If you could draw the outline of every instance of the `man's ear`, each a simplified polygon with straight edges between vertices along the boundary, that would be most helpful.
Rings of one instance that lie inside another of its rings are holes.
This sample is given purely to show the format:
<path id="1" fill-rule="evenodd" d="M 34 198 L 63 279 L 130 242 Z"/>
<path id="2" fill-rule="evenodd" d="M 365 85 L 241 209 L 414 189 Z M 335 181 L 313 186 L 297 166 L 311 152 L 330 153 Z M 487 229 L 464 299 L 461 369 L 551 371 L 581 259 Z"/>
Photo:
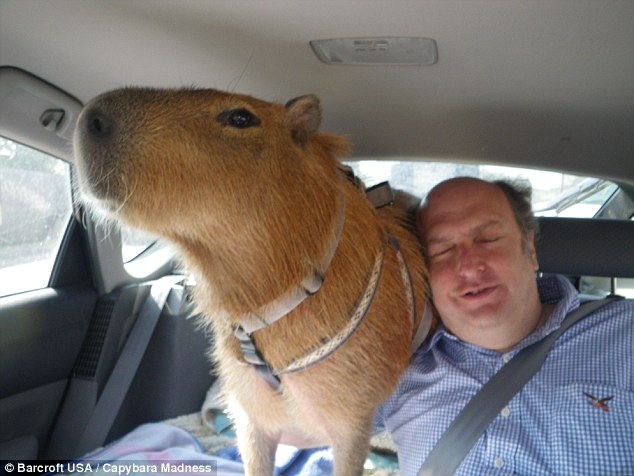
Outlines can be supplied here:
<path id="1" fill-rule="evenodd" d="M 539 268 L 539 264 L 535 244 L 535 230 L 530 230 L 526 238 L 527 242 L 526 243 L 526 251 L 531 260 L 535 272 L 537 272 Z"/>

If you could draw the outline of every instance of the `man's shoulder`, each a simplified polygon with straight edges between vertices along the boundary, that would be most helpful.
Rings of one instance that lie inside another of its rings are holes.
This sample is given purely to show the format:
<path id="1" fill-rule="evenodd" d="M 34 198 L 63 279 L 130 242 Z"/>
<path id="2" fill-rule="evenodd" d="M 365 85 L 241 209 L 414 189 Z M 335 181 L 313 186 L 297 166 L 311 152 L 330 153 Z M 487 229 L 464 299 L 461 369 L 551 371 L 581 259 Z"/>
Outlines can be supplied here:
<path id="1" fill-rule="evenodd" d="M 633 353 L 632 342 L 634 342 L 634 299 L 616 299 L 607 302 L 602 306 L 591 312 L 565 332 L 559 340 L 563 346 L 567 342 L 572 343 L 576 341 L 589 353 L 601 348 L 608 353 L 620 353 L 629 354 L 630 360 L 634 362 L 631 358 Z M 626 358 L 627 354 L 620 356 Z"/>
<path id="2" fill-rule="evenodd" d="M 589 316 L 594 318 L 595 320 L 599 317 L 603 317 L 607 319 L 614 319 L 627 322 L 634 322 L 634 300 L 627 298 L 616 296 L 603 299 L 582 302 L 581 306 L 588 305 L 595 303 L 599 305 L 599 308 L 589 313 Z"/>

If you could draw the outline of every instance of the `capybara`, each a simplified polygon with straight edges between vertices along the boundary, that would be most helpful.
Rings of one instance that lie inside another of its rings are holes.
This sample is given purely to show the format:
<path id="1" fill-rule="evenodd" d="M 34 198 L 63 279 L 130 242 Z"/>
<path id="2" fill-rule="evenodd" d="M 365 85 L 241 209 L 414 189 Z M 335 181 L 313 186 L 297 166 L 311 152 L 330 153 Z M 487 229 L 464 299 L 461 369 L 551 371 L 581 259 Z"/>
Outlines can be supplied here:
<path id="1" fill-rule="evenodd" d="M 348 151 L 347 141 L 341 137 L 318 132 L 322 114 L 317 96 L 304 95 L 283 105 L 210 89 L 176 89 L 124 88 L 101 95 L 86 105 L 79 118 L 74 143 L 80 191 L 89 207 L 101 215 L 153 233 L 173 243 L 197 282 L 195 298 L 214 334 L 213 358 L 237 432 L 238 444 L 248 476 L 273 475 L 275 448 L 280 441 L 300 442 L 304 446 L 333 446 L 335 475 L 360 475 L 368 452 L 375 411 L 395 387 L 411 356 L 411 343 L 426 304 L 426 270 L 413 223 L 412 197 L 397 193 L 393 203 L 377 209 L 339 161 Z M 272 374 L 279 379 L 279 388 L 269 383 Z M 265 365 L 250 365 L 253 356 Z M 285 315 L 271 322 L 270 314 Z"/>

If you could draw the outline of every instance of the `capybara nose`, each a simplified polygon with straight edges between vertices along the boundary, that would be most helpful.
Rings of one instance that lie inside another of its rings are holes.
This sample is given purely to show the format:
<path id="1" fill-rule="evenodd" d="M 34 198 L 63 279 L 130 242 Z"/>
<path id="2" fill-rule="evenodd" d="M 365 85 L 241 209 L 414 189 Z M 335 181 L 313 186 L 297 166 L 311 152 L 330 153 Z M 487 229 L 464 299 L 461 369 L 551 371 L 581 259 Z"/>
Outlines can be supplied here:
<path id="1" fill-rule="evenodd" d="M 101 140 L 107 139 L 111 137 L 115 129 L 115 121 L 111 116 L 99 109 L 93 109 L 86 111 L 81 120 L 80 126 L 83 134 L 85 134 L 90 138 Z"/>

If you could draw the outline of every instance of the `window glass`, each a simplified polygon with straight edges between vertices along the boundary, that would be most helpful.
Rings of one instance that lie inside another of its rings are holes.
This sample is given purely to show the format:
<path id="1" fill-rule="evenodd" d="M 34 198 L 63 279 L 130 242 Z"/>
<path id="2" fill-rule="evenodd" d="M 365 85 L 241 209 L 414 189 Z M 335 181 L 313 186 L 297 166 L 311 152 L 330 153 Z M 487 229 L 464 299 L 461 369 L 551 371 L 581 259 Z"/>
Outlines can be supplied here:
<path id="1" fill-rule="evenodd" d="M 121 225 L 122 253 L 122 258 L 124 263 L 128 263 L 139 257 L 157 243 L 157 238 L 139 230 L 125 225 Z"/>
<path id="2" fill-rule="evenodd" d="M 527 181 L 531 184 L 533 191 L 533 207 L 537 216 L 559 216 L 589 218 L 593 217 L 618 189 L 617 185 L 605 180 L 547 171 L 480 164 L 439 163 L 418 161 L 390 161 L 360 160 L 347 163 L 368 186 L 387 180 L 392 186 L 423 198 L 431 188 L 443 180 L 459 176 L 472 176 L 487 180 L 508 179 Z"/>
<path id="3" fill-rule="evenodd" d="M 611 278 L 603 277 L 593 277 L 585 276 L 580 278 L 579 285 L 579 291 L 584 295 L 606 297 L 612 293 L 631 299 L 634 299 L 634 279 L 630 278 L 616 278 L 613 282 Z"/>
<path id="4" fill-rule="evenodd" d="M 0 296 L 46 287 L 49 282 L 54 263 L 64 234 L 72 213 L 72 205 L 69 164 L 65 162 L 4 138 L 0 137 Z"/>

